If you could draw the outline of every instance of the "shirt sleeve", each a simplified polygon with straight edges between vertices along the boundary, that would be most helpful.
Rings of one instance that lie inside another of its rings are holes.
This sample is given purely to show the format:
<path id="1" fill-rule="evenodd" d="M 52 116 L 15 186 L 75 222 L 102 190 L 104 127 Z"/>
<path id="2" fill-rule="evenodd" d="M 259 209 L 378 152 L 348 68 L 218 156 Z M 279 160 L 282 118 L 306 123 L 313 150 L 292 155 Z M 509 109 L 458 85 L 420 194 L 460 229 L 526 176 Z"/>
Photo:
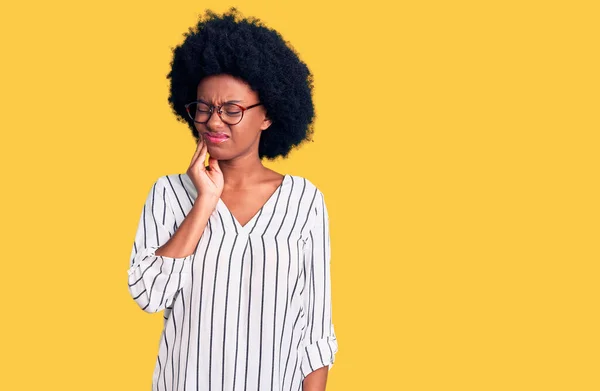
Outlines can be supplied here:
<path id="1" fill-rule="evenodd" d="M 330 246 L 329 221 L 328 214 L 323 194 L 319 191 L 313 207 L 313 213 L 315 213 L 315 223 L 306 240 L 304 247 L 304 265 L 307 283 L 303 292 L 303 303 L 306 313 L 306 327 L 303 333 L 303 340 L 301 344 L 301 371 L 305 378 L 312 371 L 327 365 L 331 370 L 335 357 L 335 353 L 339 350 L 332 320 L 331 291 L 330 260 L 331 255 Z"/>
<path id="2" fill-rule="evenodd" d="M 161 177 L 153 185 L 146 199 L 139 222 L 130 258 L 128 273 L 128 285 L 131 296 L 141 309 L 149 313 L 153 313 L 163 310 L 171 304 L 180 288 L 186 284 L 190 277 L 193 254 L 180 258 L 173 258 L 165 256 L 155 255 L 155 251 L 169 240 L 177 228 L 174 213 Z"/>

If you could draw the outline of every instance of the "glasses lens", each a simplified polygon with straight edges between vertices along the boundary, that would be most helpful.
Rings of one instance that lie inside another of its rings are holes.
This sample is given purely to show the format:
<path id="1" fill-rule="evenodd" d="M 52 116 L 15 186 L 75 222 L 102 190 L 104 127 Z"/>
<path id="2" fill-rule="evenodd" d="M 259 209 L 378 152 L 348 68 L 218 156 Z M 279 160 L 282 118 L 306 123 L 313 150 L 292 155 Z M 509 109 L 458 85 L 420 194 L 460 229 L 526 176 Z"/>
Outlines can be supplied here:
<path id="1" fill-rule="evenodd" d="M 221 118 L 225 122 L 229 124 L 236 124 L 240 122 L 242 118 L 243 113 L 241 108 L 234 104 L 225 104 L 222 108 Z"/>
<path id="2" fill-rule="evenodd" d="M 189 104 L 188 111 L 190 116 L 194 121 L 199 122 L 204 122 L 208 121 L 210 114 L 210 107 L 203 103 L 196 103 Z"/>

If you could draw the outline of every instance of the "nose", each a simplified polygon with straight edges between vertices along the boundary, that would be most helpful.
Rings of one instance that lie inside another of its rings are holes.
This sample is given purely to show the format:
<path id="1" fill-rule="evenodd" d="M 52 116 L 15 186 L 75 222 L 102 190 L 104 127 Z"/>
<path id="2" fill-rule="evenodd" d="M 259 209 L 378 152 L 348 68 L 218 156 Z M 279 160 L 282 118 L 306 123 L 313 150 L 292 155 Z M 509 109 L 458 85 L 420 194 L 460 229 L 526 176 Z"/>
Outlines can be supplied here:
<path id="1" fill-rule="evenodd" d="M 222 121 L 218 112 L 220 109 L 218 108 L 214 108 L 211 114 L 207 123 L 206 122 L 207 127 L 211 128 L 212 129 L 216 129 L 224 126 L 224 122 Z"/>

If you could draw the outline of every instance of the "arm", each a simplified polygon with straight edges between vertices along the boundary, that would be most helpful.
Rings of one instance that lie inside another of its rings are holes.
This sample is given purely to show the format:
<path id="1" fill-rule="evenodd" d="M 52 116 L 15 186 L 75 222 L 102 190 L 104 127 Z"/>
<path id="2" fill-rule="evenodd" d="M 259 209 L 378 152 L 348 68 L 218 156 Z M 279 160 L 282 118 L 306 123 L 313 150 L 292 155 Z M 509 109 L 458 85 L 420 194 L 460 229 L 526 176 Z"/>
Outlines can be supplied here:
<path id="1" fill-rule="evenodd" d="M 196 247 L 207 223 L 210 213 L 208 207 L 198 199 L 184 220 L 179 228 L 175 229 L 175 217 L 164 185 L 160 178 L 153 186 L 147 197 L 139 222 L 130 259 L 130 266 L 128 272 L 128 285 L 131 296 L 143 311 L 151 313 L 161 311 L 170 305 L 177 291 L 186 284 L 190 277 L 192 261 Z"/>
<path id="2" fill-rule="evenodd" d="M 326 391 L 326 385 L 329 368 L 329 366 L 324 366 L 310 373 L 303 381 L 302 391 Z"/>
<path id="3" fill-rule="evenodd" d="M 323 195 L 319 190 L 312 212 L 315 214 L 314 225 L 310 231 L 304 249 L 304 264 L 306 275 L 306 284 L 303 294 L 303 301 L 306 311 L 307 321 L 301 346 L 302 354 L 301 370 L 305 377 L 303 381 L 303 391 L 325 391 L 328 372 L 332 368 L 338 346 L 332 320 L 330 260 L 331 256 L 328 214 Z"/>

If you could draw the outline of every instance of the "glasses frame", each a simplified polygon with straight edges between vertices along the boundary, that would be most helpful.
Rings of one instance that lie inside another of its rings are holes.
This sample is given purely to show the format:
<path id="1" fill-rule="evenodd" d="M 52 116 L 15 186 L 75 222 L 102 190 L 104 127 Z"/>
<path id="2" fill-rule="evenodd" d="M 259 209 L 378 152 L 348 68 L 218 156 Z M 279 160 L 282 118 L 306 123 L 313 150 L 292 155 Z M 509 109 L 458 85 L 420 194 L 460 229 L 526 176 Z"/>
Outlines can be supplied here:
<path id="1" fill-rule="evenodd" d="M 216 108 L 217 109 L 217 113 L 222 122 L 229 125 L 234 125 L 238 124 L 242 121 L 245 111 L 257 106 L 262 105 L 261 102 L 245 107 L 235 103 L 229 102 L 217 106 L 213 105 L 201 100 L 197 100 L 186 104 L 184 106 L 189 117 L 196 123 L 205 124 L 209 122 Z M 241 109 L 241 115 L 239 121 L 232 123 L 225 121 L 222 117 L 222 110 L 223 106 L 228 104 L 234 105 Z M 190 111 L 190 105 L 200 103 L 209 106 L 209 115 L 207 121 L 197 121 Z"/>

